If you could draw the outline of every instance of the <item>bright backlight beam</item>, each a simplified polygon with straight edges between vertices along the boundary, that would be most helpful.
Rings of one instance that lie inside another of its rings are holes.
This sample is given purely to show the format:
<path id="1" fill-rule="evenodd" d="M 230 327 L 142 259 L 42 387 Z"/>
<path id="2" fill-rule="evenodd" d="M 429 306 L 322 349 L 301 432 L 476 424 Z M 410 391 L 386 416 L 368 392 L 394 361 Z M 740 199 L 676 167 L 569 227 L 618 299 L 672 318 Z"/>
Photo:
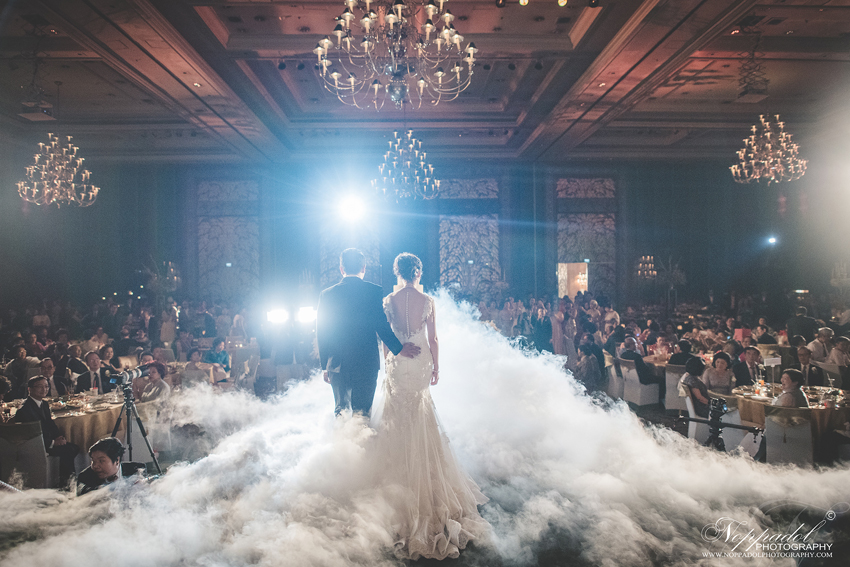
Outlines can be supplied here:
<path id="1" fill-rule="evenodd" d="M 289 318 L 289 313 L 284 309 L 275 309 L 267 312 L 267 318 L 268 322 L 275 324 L 281 324 L 286 322 Z"/>
<path id="2" fill-rule="evenodd" d="M 365 206 L 362 200 L 355 196 L 350 196 L 345 198 L 340 202 L 339 209 L 339 213 L 340 217 L 349 222 L 357 222 L 362 218 L 365 212 Z"/>
<path id="3" fill-rule="evenodd" d="M 299 322 L 306 323 L 311 323 L 315 321 L 317 317 L 316 309 L 311 306 L 307 306 L 305 307 L 301 307 L 298 312 L 298 318 Z"/>

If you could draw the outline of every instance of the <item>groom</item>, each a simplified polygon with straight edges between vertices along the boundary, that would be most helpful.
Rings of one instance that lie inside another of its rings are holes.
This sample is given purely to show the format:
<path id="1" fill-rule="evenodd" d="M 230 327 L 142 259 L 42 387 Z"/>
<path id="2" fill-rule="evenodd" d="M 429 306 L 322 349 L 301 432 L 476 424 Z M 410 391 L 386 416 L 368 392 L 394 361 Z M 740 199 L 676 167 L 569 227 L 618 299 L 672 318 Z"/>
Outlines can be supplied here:
<path id="1" fill-rule="evenodd" d="M 364 254 L 356 248 L 348 248 L 340 256 L 340 268 L 343 278 L 341 282 L 323 291 L 320 295 L 317 318 L 317 342 L 325 381 L 332 385 L 335 403 L 335 416 L 339 414 L 350 405 L 353 411 L 369 416 L 376 387 L 380 361 L 376 334 L 394 354 L 413 358 L 419 354 L 421 348 L 411 343 L 402 344 L 392 331 L 382 307 L 382 287 L 363 281 L 366 263 Z"/>

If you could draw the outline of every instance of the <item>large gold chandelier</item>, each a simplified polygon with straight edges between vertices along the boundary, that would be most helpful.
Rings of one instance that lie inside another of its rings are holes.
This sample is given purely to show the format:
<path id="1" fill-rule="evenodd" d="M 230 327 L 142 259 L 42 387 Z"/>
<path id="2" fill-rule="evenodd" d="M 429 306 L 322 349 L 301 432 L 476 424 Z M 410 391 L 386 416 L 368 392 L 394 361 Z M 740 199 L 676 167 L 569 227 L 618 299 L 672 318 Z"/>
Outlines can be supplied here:
<path id="1" fill-rule="evenodd" d="M 78 148 L 71 143 L 72 136 L 66 136 L 66 141 L 63 145 L 55 134 L 48 133 L 48 144 L 38 143 L 39 150 L 34 157 L 34 165 L 26 167 L 26 180 L 17 182 L 18 193 L 25 201 L 40 205 L 70 205 L 86 207 L 94 203 L 101 188 L 90 183 L 91 171 L 85 170 L 79 171 L 85 158 L 77 157 Z"/>
<path id="2" fill-rule="evenodd" d="M 779 115 L 775 115 L 775 122 L 771 123 L 764 115 L 760 115 L 760 125 L 752 125 L 752 134 L 744 140 L 745 146 L 737 152 L 738 163 L 730 167 L 734 180 L 739 183 L 747 183 L 765 181 L 769 184 L 797 180 L 805 174 L 808 161 L 799 156 L 799 146 L 791 141 L 791 135 L 784 131 L 785 123 L 780 121 Z"/>
<path id="3" fill-rule="evenodd" d="M 394 139 L 389 142 L 389 149 L 384 156 L 384 163 L 379 165 L 380 177 L 372 181 L 373 187 L 381 194 L 398 202 L 403 200 L 418 199 L 430 200 L 438 195 L 440 187 L 440 180 L 434 178 L 434 168 L 427 160 L 427 154 L 422 149 L 422 142 L 413 137 L 413 130 L 408 130 L 402 135 L 394 131 Z"/>
<path id="4" fill-rule="evenodd" d="M 318 57 L 317 66 L 326 89 L 337 96 L 343 103 L 361 108 L 370 107 L 380 110 L 388 98 L 400 109 L 405 103 L 418 109 L 425 100 L 433 106 L 444 100 L 453 100 L 470 85 L 477 50 L 473 42 L 463 47 L 464 37 L 454 29 L 452 12 L 445 8 L 446 0 L 405 0 L 365 0 L 365 9 L 359 6 L 359 0 L 343 0 L 347 8 L 336 18 L 337 24 L 332 33 L 336 41 L 327 36 L 321 40 L 313 51 Z M 357 19 L 363 35 L 358 40 L 353 33 L 351 23 Z M 352 12 L 356 9 L 361 13 L 359 17 Z"/>

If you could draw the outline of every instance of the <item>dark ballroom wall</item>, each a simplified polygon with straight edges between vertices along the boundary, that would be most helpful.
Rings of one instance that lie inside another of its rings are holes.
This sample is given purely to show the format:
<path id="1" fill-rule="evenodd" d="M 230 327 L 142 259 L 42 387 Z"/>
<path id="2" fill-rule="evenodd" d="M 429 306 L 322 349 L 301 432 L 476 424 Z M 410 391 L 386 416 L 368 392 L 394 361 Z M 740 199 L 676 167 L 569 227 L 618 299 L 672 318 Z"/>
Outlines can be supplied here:
<path id="1" fill-rule="evenodd" d="M 734 184 L 724 162 L 588 163 L 557 168 L 523 164 L 457 162 L 438 165 L 441 178 L 460 180 L 492 179 L 499 185 L 497 199 L 439 199 L 404 208 L 374 202 L 361 225 L 346 225 L 337 215 L 338 196 L 354 192 L 368 196 L 371 170 L 361 164 L 322 160 L 272 167 L 88 163 L 103 190 L 95 205 L 87 209 L 47 209 L 25 204 L 15 193 L 14 184 L 31 158 L 29 149 L 14 145 L 0 159 L 0 262 L 3 305 L 29 302 L 41 297 L 64 297 L 83 302 L 145 282 L 138 270 L 152 262 L 175 261 L 183 271 L 185 294 L 195 295 L 199 289 L 198 234 L 198 183 L 207 180 L 250 180 L 260 191 L 255 214 L 258 230 L 258 286 L 251 299 L 300 302 L 313 299 L 321 285 L 321 255 L 330 240 L 359 242 L 365 235 L 379 242 L 375 279 L 392 286 L 391 259 L 402 250 L 420 254 L 425 264 L 425 286 L 434 287 L 440 278 L 439 216 L 490 215 L 498 219 L 499 268 L 509 287 L 520 295 L 555 292 L 559 201 L 554 190 L 559 178 L 606 177 L 615 180 L 617 199 L 608 207 L 616 217 L 616 285 L 619 305 L 635 299 L 634 262 L 639 255 L 652 254 L 659 260 L 678 262 L 689 279 L 679 296 L 704 299 L 711 288 L 719 295 L 730 288 L 752 290 L 823 286 L 833 263 L 842 259 L 844 247 L 835 244 L 847 228 L 829 228 L 821 219 L 840 219 L 848 199 L 826 190 L 841 179 L 841 172 L 830 166 L 813 167 L 802 181 L 779 188 Z M 572 212 L 598 212 L 588 203 L 573 206 Z M 781 239 L 778 245 L 769 249 L 765 239 L 773 232 Z M 786 195 L 785 212 L 780 211 L 779 195 Z M 226 203 L 215 215 L 229 216 Z"/>

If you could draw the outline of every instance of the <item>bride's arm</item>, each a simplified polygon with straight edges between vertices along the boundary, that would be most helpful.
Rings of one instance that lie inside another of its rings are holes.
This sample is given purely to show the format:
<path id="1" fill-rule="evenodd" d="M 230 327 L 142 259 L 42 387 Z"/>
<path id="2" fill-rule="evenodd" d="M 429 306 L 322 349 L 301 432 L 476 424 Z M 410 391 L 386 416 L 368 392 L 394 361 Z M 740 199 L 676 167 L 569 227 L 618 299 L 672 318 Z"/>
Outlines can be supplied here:
<path id="1" fill-rule="evenodd" d="M 432 356 L 433 364 L 433 368 L 431 381 L 431 385 L 437 385 L 439 378 L 439 349 L 438 338 L 436 333 L 435 310 L 433 309 L 426 321 L 428 335 L 429 347 Z"/>

